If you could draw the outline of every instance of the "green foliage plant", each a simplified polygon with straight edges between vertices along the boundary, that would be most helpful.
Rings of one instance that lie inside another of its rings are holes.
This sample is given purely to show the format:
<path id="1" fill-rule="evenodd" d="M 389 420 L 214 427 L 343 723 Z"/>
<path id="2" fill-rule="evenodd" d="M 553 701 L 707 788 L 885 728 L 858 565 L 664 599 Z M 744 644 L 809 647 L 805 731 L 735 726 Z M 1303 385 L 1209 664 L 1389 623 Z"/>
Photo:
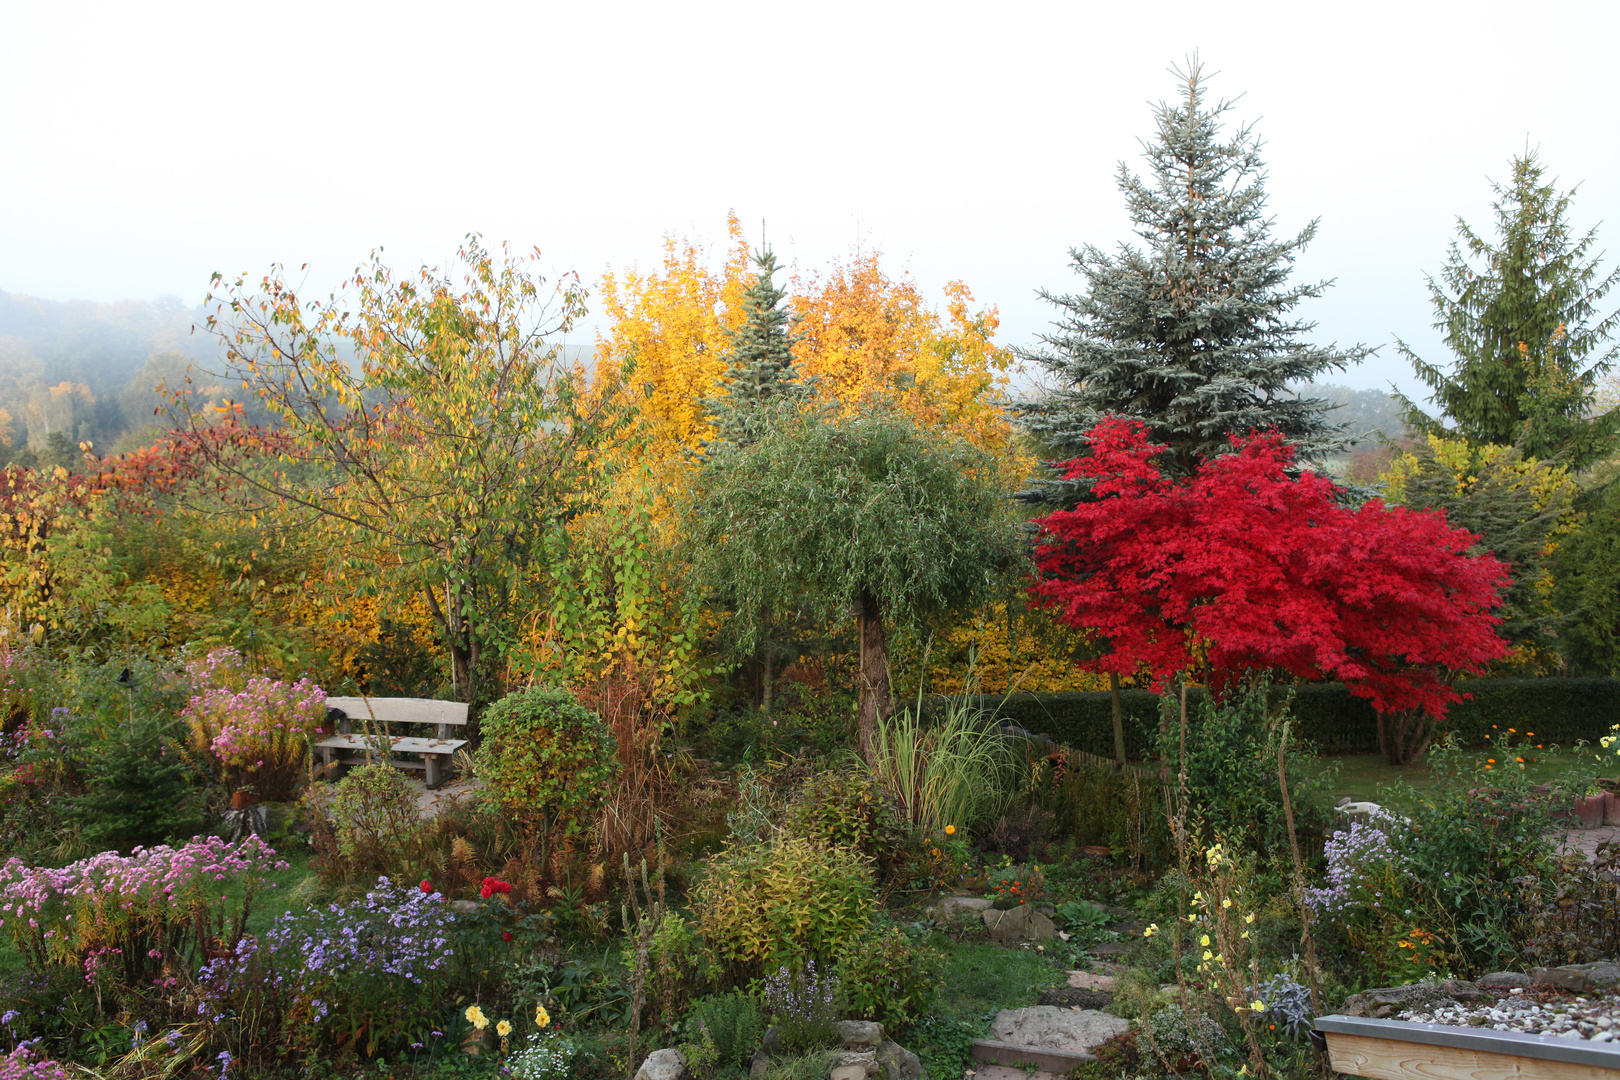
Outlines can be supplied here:
<path id="1" fill-rule="evenodd" d="M 929 1015 L 942 986 L 942 958 L 936 950 L 913 941 L 902 928 L 887 921 L 877 921 L 859 936 L 848 941 L 837 955 L 837 970 L 850 1017 L 878 1021 L 891 1031 L 902 1028 L 922 1016 Z"/>
<path id="2" fill-rule="evenodd" d="M 1223 139 L 1220 122 L 1232 104 L 1208 98 L 1207 76 L 1195 55 L 1181 76 L 1182 100 L 1155 107 L 1156 137 L 1144 145 L 1150 176 L 1140 177 L 1121 164 L 1116 179 L 1142 247 L 1123 246 L 1116 254 L 1090 245 L 1071 250 L 1073 266 L 1085 286 L 1079 294 L 1041 293 L 1059 309 L 1060 321 L 1039 347 L 1022 356 L 1045 370 L 1056 387 L 1050 394 L 1014 406 L 1015 415 L 1047 451 L 1047 469 L 1020 499 L 1067 508 L 1086 496 L 1088 480 L 1069 480 L 1056 464 L 1091 452 L 1087 433 L 1106 415 L 1148 424 L 1153 442 L 1169 446 L 1165 468 L 1174 475 L 1190 475 L 1199 460 L 1228 452 L 1227 435 L 1276 429 L 1311 461 L 1342 446 L 1342 434 L 1328 419 L 1328 401 L 1297 396 L 1289 386 L 1319 379 L 1324 372 L 1360 362 L 1369 350 L 1312 345 L 1303 338 L 1314 327 L 1291 314 L 1302 301 L 1321 296 L 1329 282 L 1291 284 L 1287 279 L 1295 261 L 1317 232 L 1314 221 L 1293 238 L 1274 239 L 1267 214 L 1260 140 L 1247 125 Z"/>
<path id="3" fill-rule="evenodd" d="M 912 844 L 906 822 L 899 817 L 890 796 L 874 776 L 862 768 L 820 772 L 806 779 L 787 806 L 784 825 L 789 831 L 825 844 L 838 845 L 861 853 L 871 861 L 881 878 L 889 879 L 904 866 Z"/>
<path id="4" fill-rule="evenodd" d="M 483 740 L 475 755 L 476 771 L 499 808 L 521 821 L 536 838 L 551 841 L 584 836 L 604 802 L 618 769 L 612 735 L 597 715 L 581 705 L 565 691 L 534 688 L 510 694 L 486 710 L 482 722 Z"/>
<path id="5" fill-rule="evenodd" d="M 1419 432 L 1462 438 L 1471 446 L 1519 446 L 1528 458 L 1547 459 L 1560 455 L 1574 468 L 1585 468 L 1612 447 L 1620 412 L 1593 410 L 1597 379 L 1609 369 L 1617 352 L 1610 340 L 1620 313 L 1600 314 L 1599 304 L 1620 279 L 1620 267 L 1600 276 L 1595 229 L 1577 237 L 1567 218 L 1573 195 L 1544 180 L 1544 167 L 1533 151 L 1513 158 L 1509 182 L 1493 185 L 1494 237 L 1484 237 L 1460 220 L 1439 281 L 1428 281 L 1436 324 L 1454 357 L 1449 370 L 1423 360 L 1397 338 L 1397 348 L 1432 394 L 1440 416 L 1431 416 L 1402 396 L 1408 424 Z"/>
<path id="6" fill-rule="evenodd" d="M 712 1076 L 722 1076 L 747 1064 L 753 1052 L 760 1047 L 766 1028 L 766 1017 L 758 998 L 753 994 L 741 990 L 699 998 L 692 1002 L 682 1028 L 690 1043 L 682 1045 L 683 1056 L 688 1044 L 712 1052 L 713 1060 L 710 1073 L 694 1068 L 700 1080 L 708 1080 Z M 692 1069 L 692 1056 L 688 1054 L 688 1067 Z"/>
<path id="7" fill-rule="evenodd" d="M 828 958 L 870 923 L 875 906 L 873 871 L 869 860 L 854 850 L 781 833 L 765 844 L 730 845 L 708 860 L 705 875 L 693 893 L 700 932 L 734 979 L 745 982 L 786 965 L 799 966 L 814 958 Z"/>
<path id="8" fill-rule="evenodd" d="M 304 802 L 313 824 L 316 850 L 324 856 L 322 871 L 327 880 L 366 883 L 381 873 L 408 881 L 431 871 L 431 828 L 423 819 L 411 784 L 401 771 L 382 761 L 354 767 L 339 783 L 316 783 L 306 790 Z"/>
<path id="9" fill-rule="evenodd" d="M 868 408 L 847 415 L 785 402 L 764 408 L 758 439 L 746 447 L 718 446 L 700 470 L 686 514 L 695 557 L 694 582 L 736 613 L 722 629 L 722 639 L 734 656 L 752 656 L 774 614 L 798 608 L 828 624 L 854 611 L 859 641 L 857 735 L 863 754 L 871 754 L 877 719 L 893 710 L 888 654 L 889 626 L 917 627 L 985 592 L 996 572 L 1016 564 L 1020 550 L 994 458 L 966 441 L 921 426 L 903 415 Z"/>
<path id="10" fill-rule="evenodd" d="M 714 956 L 695 926 L 678 912 L 666 912 L 649 941 L 647 993 L 651 1012 L 655 1019 L 666 1024 L 672 1023 L 692 999 L 714 985 L 720 973 Z M 626 955 L 627 967 L 633 963 L 633 957 Z"/>
<path id="11" fill-rule="evenodd" d="M 1015 743 L 1001 735 L 992 710 L 972 704 L 966 697 L 948 698 L 941 710 L 930 715 L 920 692 L 914 704 L 877 722 L 868 767 L 909 823 L 927 836 L 943 836 L 947 827 L 961 831 L 991 820 L 1004 811 L 1015 793 L 1022 761 Z"/>

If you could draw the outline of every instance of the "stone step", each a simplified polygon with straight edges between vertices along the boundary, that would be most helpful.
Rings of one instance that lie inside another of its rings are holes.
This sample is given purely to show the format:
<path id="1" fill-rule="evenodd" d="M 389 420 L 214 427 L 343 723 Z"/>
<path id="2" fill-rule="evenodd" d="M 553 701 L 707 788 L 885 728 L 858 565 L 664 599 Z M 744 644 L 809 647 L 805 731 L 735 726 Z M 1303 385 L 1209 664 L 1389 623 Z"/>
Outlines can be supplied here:
<path id="1" fill-rule="evenodd" d="M 1023 1062 L 1033 1063 L 1040 1070 L 1062 1074 L 1086 1062 L 1096 1060 L 1094 1056 L 1088 1053 L 1066 1050 L 1026 1046 L 992 1040 L 977 1039 L 973 1041 L 972 1054 L 974 1060 L 994 1065 L 1011 1066 Z"/>

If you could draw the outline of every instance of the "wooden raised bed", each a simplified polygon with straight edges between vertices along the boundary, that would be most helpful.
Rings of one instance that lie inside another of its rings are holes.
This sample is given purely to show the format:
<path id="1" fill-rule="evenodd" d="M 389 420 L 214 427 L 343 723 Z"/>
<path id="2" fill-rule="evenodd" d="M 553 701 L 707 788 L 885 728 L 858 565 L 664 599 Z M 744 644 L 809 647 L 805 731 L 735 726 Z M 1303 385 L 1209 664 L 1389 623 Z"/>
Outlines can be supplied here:
<path id="1" fill-rule="evenodd" d="M 1332 1015 L 1317 1018 L 1314 1028 L 1325 1035 L 1332 1068 L 1339 1073 L 1379 1080 L 1615 1080 L 1620 1080 L 1620 1044 L 1524 1033 Z"/>

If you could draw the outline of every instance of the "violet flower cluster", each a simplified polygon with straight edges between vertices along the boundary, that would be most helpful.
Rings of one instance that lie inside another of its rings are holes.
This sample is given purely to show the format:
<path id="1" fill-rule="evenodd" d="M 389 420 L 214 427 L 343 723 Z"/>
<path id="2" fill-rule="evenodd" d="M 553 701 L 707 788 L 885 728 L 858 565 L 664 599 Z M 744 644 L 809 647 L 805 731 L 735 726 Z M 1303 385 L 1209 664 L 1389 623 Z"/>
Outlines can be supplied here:
<path id="1" fill-rule="evenodd" d="M 305 678 L 291 683 L 249 674 L 239 654 L 229 649 L 211 651 L 204 659 L 187 664 L 187 674 L 197 688 L 181 715 L 190 723 L 192 748 L 217 760 L 237 783 L 254 782 L 267 797 L 282 797 L 290 793 L 306 763 L 310 739 L 323 733 L 326 694 L 322 688 Z"/>
<path id="2" fill-rule="evenodd" d="M 30 1043 L 24 1043 L 0 1060 L 0 1080 L 69 1080 L 69 1074 L 61 1065 L 36 1053 Z"/>
<path id="3" fill-rule="evenodd" d="M 1362 905 L 1378 900 L 1376 893 L 1369 898 L 1368 891 L 1378 879 L 1387 880 L 1406 871 L 1407 859 L 1393 844 L 1387 829 L 1395 820 L 1391 814 L 1376 814 L 1367 822 L 1356 822 L 1328 839 L 1324 849 L 1327 863 L 1325 888 L 1305 890 L 1305 899 L 1315 913 L 1329 919 L 1340 919 L 1355 913 Z"/>
<path id="4" fill-rule="evenodd" d="M 282 917 L 264 937 L 264 944 L 307 990 L 324 980 L 340 980 L 364 975 L 400 979 L 417 985 L 452 959 L 451 934 L 456 919 L 439 893 L 403 887 L 382 876 L 362 900 Z"/>

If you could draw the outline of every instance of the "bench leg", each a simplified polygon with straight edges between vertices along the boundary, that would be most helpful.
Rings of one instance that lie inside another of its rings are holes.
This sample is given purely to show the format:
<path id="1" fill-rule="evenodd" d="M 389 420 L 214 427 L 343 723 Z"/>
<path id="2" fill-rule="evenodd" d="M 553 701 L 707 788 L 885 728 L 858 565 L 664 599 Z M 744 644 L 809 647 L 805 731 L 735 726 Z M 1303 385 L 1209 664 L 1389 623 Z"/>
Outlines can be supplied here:
<path id="1" fill-rule="evenodd" d="M 440 782 L 439 776 L 440 760 L 441 756 L 436 754 L 428 754 L 424 756 L 426 767 L 426 786 L 430 789 L 436 788 Z"/>
<path id="2" fill-rule="evenodd" d="M 323 747 L 321 751 L 323 766 L 322 774 L 324 778 L 330 781 L 333 777 L 334 749 L 330 747 Z"/>

